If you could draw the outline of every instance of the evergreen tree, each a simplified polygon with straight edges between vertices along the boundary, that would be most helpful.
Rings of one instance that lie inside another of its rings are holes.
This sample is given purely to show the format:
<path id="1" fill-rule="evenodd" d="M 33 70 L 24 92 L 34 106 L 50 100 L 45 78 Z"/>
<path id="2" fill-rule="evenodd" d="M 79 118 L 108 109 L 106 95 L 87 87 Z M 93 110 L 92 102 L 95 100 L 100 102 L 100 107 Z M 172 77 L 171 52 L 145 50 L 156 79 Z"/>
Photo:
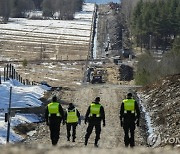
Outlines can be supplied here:
<path id="1" fill-rule="evenodd" d="M 149 48 L 150 44 L 149 41 L 154 42 L 156 43 L 151 44 L 157 48 L 167 49 L 167 46 L 170 46 L 174 38 L 178 35 L 179 35 L 180 23 L 178 19 L 179 19 L 180 14 L 179 7 L 180 1 L 178 0 L 174 0 L 168 1 L 170 0 L 149 1 L 144 1 L 140 0 L 134 10 L 132 24 L 133 33 L 136 37 L 136 41 L 143 43 L 143 47 Z M 150 40 L 150 36 L 152 36 L 152 41 Z"/>

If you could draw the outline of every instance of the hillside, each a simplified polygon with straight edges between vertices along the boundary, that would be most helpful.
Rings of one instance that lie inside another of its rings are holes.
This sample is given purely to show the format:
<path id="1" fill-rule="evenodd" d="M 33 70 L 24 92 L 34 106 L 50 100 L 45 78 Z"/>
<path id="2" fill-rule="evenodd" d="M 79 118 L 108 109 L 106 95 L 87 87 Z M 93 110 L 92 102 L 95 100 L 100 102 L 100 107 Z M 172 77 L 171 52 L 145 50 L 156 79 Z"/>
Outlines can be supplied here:
<path id="1" fill-rule="evenodd" d="M 150 113 L 149 114 L 151 118 L 152 126 L 154 128 L 153 133 L 157 134 L 155 135 L 160 135 L 161 139 L 161 146 L 170 144 L 171 145 L 175 145 L 179 144 L 180 145 L 179 141 L 180 137 L 180 102 L 179 104 L 180 98 L 180 74 L 176 74 L 178 75 L 169 76 L 151 85 L 144 87 L 140 93 L 139 97 L 140 97 L 142 103 L 146 109 L 146 111 Z M 174 144 L 173 139 L 176 140 Z"/>

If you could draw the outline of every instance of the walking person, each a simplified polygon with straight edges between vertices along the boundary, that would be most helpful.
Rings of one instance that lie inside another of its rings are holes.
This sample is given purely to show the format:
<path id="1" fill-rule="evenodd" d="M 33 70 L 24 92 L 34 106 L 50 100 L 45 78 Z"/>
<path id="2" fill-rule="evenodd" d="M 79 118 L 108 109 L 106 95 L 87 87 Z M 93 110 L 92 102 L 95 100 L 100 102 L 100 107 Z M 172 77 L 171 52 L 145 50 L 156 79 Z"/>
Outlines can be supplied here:
<path id="1" fill-rule="evenodd" d="M 57 98 L 58 97 L 54 96 L 53 95 L 52 102 L 47 105 L 45 113 L 45 117 L 46 123 L 49 127 L 50 131 L 50 140 L 51 138 L 52 145 L 56 145 L 58 143 L 60 132 L 60 127 L 61 121 L 63 121 L 63 125 L 65 124 L 64 113 L 63 109 L 61 105 L 57 100 Z"/>
<path id="2" fill-rule="evenodd" d="M 132 93 L 128 93 L 127 95 L 127 99 L 124 99 L 121 105 L 120 112 L 120 117 L 121 127 L 123 127 L 125 135 L 124 136 L 124 142 L 126 147 L 128 147 L 130 144 L 130 147 L 134 147 L 135 145 L 134 136 L 135 126 L 136 123 L 138 127 L 139 125 L 140 111 L 137 103 L 132 97 Z M 129 133 L 130 131 L 130 135 L 129 137 Z"/>
<path id="3" fill-rule="evenodd" d="M 96 97 L 95 101 L 91 103 L 91 105 L 89 106 L 85 116 L 85 125 L 88 121 L 88 125 L 85 137 L 85 144 L 84 142 L 85 146 L 86 146 L 88 142 L 88 140 L 91 134 L 94 127 L 95 127 L 95 131 L 96 135 L 94 145 L 96 147 L 98 147 L 98 142 L 100 138 L 101 128 L 101 121 L 103 121 L 103 127 L 105 127 L 105 116 L 104 107 L 99 103 L 100 101 L 100 97 Z"/>
<path id="4" fill-rule="evenodd" d="M 79 123 L 80 125 L 80 114 L 76 107 L 72 104 L 74 103 L 70 103 L 67 110 L 66 109 L 65 117 L 66 121 L 67 135 L 67 141 L 70 141 L 71 133 L 70 134 L 71 130 L 72 128 L 72 142 L 75 142 L 76 136 L 76 128 Z"/>

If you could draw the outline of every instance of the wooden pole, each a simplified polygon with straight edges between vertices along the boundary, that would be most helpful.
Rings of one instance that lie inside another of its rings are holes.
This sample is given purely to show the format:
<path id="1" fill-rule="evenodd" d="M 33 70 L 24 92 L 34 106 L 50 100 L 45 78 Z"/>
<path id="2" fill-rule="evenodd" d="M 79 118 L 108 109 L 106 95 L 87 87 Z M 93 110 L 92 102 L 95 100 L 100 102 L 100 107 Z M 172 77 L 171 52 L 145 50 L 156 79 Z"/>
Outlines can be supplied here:
<path id="1" fill-rule="evenodd" d="M 9 102 L 8 115 L 8 122 L 7 135 L 7 143 L 9 143 L 10 132 L 10 128 L 11 116 L 10 118 L 11 114 L 11 101 L 12 91 L 12 87 L 10 87 L 10 91 Z"/>

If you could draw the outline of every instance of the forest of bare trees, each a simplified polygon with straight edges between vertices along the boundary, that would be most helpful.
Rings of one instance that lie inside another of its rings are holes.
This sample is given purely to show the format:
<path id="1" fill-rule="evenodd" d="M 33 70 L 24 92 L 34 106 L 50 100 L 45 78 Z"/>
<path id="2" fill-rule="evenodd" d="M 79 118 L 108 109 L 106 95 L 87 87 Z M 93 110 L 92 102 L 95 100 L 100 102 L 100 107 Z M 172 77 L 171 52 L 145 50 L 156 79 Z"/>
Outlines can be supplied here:
<path id="1" fill-rule="evenodd" d="M 6 23 L 7 22 L 10 15 L 9 2 L 8 0 L 0 0 L 0 16 L 2 19 L 2 21 Z"/>
<path id="2" fill-rule="evenodd" d="M 21 17 L 25 17 L 25 13 L 28 11 L 32 11 L 36 10 L 43 11 L 43 16 L 48 17 L 53 17 L 54 13 L 57 13 L 58 15 L 57 19 L 73 19 L 74 15 L 75 12 L 80 11 L 81 11 L 84 0 L 0 0 L 0 21 L 5 23 L 8 21 L 9 17 L 17 17 L 15 18 Z"/>
<path id="3" fill-rule="evenodd" d="M 67 20 L 69 19 L 73 19 L 74 13 L 78 11 L 81 11 L 83 2 L 83 0 L 53 0 L 55 1 L 49 0 L 44 0 L 42 3 L 42 5 L 43 15 L 47 17 L 52 17 L 55 12 L 58 12 L 58 19 L 63 19 Z"/>

